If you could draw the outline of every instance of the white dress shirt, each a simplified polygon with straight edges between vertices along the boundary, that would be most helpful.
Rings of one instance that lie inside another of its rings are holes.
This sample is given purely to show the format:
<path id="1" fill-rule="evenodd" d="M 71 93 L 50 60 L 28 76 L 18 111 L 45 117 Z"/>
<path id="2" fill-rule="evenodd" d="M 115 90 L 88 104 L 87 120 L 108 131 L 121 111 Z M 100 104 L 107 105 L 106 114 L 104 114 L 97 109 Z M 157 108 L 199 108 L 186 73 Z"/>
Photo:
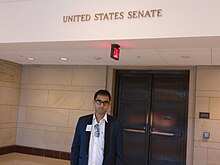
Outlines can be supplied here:
<path id="1" fill-rule="evenodd" d="M 105 114 L 104 118 L 98 123 L 95 117 L 95 113 L 93 116 L 92 127 L 90 138 L 89 148 L 89 152 L 88 165 L 102 165 L 103 160 L 104 156 L 104 142 L 105 136 L 104 138 L 105 132 L 105 122 L 107 122 L 107 114 Z M 95 130 L 94 126 L 97 124 L 99 124 L 99 137 L 96 137 L 95 134 Z"/>

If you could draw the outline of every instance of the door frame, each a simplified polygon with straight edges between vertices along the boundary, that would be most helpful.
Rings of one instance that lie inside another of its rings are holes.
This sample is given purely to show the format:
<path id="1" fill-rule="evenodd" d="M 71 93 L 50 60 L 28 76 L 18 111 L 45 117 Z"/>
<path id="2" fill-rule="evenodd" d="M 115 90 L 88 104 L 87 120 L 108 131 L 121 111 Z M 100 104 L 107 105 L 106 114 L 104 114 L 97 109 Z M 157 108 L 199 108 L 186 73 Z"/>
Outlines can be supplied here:
<path id="1" fill-rule="evenodd" d="M 190 72 L 187 68 L 187 70 L 178 70 L 174 69 L 176 70 L 130 70 L 131 72 L 133 71 L 138 73 L 141 72 L 148 74 L 153 74 L 157 73 L 164 74 L 162 73 L 166 74 L 170 74 L 174 73 L 174 74 L 178 73 L 183 74 L 188 74 L 188 84 L 187 88 L 189 93 L 189 85 L 190 83 L 189 78 Z M 185 129 L 186 135 L 188 132 L 188 126 L 187 128 L 188 118 L 189 96 L 186 96 L 187 100 L 186 101 L 187 117 L 185 127 L 186 131 Z M 115 111 L 116 107 L 116 106 L 118 103 L 117 99 L 115 99 L 112 108 L 113 106 L 113 115 L 117 117 L 118 113 Z M 189 136 L 186 136 L 185 139 L 186 139 L 185 141 L 185 145 L 184 147 L 186 151 L 185 154 L 185 162 L 187 158 L 186 154 L 187 152 L 187 145 L 188 139 L 187 137 Z M 117 84 L 116 86 L 117 81 L 116 83 L 116 77 L 114 77 L 115 81 L 114 80 L 115 87 L 113 93 L 114 93 L 119 90 Z M 116 72 L 119 70 L 115 70 L 114 73 L 115 73 L 114 76 L 117 76 Z M 125 70 L 126 73 L 129 70 Z M 113 96 L 115 96 L 114 94 Z"/>

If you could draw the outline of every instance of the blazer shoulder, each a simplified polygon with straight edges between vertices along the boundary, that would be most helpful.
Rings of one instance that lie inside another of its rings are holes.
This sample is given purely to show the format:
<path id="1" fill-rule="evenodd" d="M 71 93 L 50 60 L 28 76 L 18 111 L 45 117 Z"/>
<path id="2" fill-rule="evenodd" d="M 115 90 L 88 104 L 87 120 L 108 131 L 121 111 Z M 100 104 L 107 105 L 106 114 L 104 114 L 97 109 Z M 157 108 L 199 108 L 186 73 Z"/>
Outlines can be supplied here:
<path id="1" fill-rule="evenodd" d="M 92 120 L 93 116 L 93 114 L 88 114 L 90 115 L 87 115 L 79 117 L 79 120 L 77 121 L 82 122 L 88 123 L 89 121 L 89 124 Z"/>
<path id="2" fill-rule="evenodd" d="M 107 116 L 109 117 L 107 117 L 110 122 L 121 123 L 119 119 L 110 115 Z"/>
<path id="3" fill-rule="evenodd" d="M 93 114 L 90 114 L 82 116 L 78 119 L 87 119 L 93 117 Z"/>

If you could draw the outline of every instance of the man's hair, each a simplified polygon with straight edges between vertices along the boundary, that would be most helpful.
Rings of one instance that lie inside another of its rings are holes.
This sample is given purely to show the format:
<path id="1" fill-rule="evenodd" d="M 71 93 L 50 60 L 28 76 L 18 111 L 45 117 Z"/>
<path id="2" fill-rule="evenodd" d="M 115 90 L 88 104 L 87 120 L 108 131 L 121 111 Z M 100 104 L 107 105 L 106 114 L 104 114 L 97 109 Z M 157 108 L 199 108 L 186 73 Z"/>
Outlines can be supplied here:
<path id="1" fill-rule="evenodd" d="M 98 95 L 107 96 L 109 97 L 109 101 L 111 101 L 111 93 L 110 95 L 109 91 L 101 89 L 102 90 L 99 90 L 95 93 L 94 98 L 95 101 Z"/>

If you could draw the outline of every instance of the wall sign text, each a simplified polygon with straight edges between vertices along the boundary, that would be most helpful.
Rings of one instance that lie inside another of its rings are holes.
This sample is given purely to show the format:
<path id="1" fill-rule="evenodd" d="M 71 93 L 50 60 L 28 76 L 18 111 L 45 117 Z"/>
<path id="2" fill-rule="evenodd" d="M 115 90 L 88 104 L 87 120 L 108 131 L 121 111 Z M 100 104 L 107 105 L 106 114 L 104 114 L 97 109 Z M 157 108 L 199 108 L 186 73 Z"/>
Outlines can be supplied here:
<path id="1" fill-rule="evenodd" d="M 83 14 L 78 14 L 63 16 L 63 21 L 64 23 L 79 22 L 99 21 L 110 21 L 115 20 L 132 19 L 136 19 L 151 18 L 162 17 L 162 9 L 154 9 L 150 10 L 132 10 L 127 12 L 119 11 L 113 12 L 103 13 L 87 14 L 89 13 Z"/>

